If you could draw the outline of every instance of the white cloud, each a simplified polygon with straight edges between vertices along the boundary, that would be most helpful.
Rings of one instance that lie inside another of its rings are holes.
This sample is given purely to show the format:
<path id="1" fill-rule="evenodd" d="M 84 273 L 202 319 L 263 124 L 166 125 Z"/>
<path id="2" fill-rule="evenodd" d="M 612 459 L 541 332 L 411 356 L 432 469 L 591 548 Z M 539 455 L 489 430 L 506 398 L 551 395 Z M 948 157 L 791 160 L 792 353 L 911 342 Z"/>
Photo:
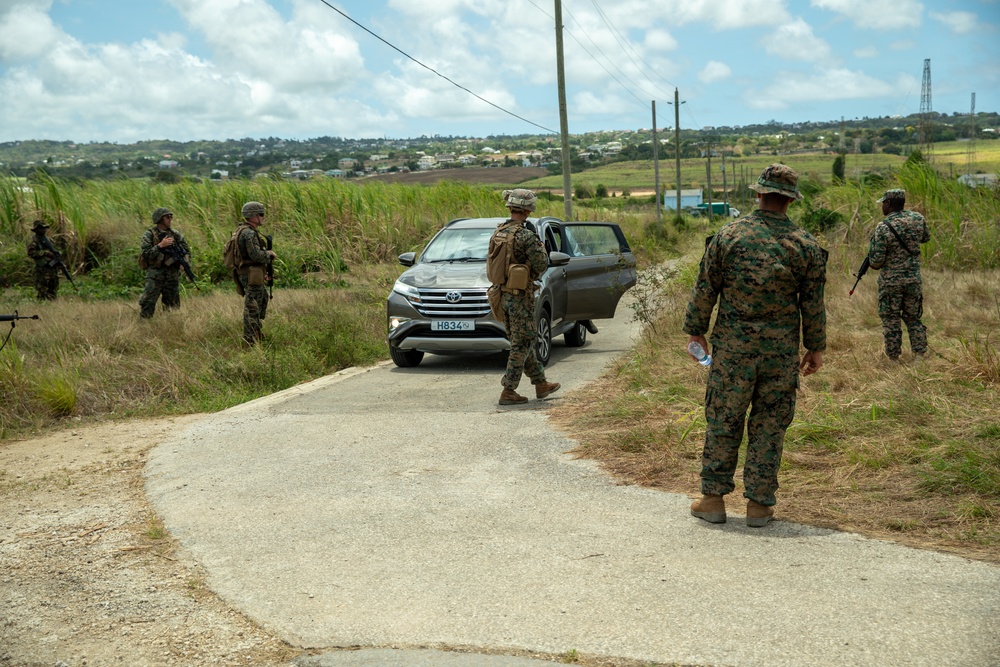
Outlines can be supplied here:
<path id="1" fill-rule="evenodd" d="M 777 72 L 774 76 L 774 82 L 761 90 L 755 90 L 746 96 L 746 103 L 756 108 L 767 109 L 784 109 L 796 103 L 808 102 L 831 102 L 858 99 L 890 98 L 905 96 L 912 88 L 915 80 L 909 76 L 902 76 L 894 82 L 887 82 L 858 71 L 843 69 L 832 69 L 822 72 Z"/>
<path id="2" fill-rule="evenodd" d="M 895 41 L 890 44 L 890 49 L 894 51 L 900 51 L 911 50 L 917 47 L 917 43 L 913 40 L 909 40 L 905 39 Z"/>
<path id="3" fill-rule="evenodd" d="M 767 53 L 784 57 L 792 60 L 825 62 L 830 60 L 832 55 L 829 44 L 824 40 L 815 36 L 810 25 L 802 19 L 798 18 L 777 28 L 773 36 L 764 40 L 765 49 Z"/>
<path id="4" fill-rule="evenodd" d="M 954 11 L 945 13 L 935 12 L 931 12 L 929 16 L 947 26 L 954 34 L 969 34 L 977 29 L 979 19 L 975 13 L 963 11 Z"/>
<path id="5" fill-rule="evenodd" d="M 731 76 L 732 72 L 731 68 L 726 64 L 716 61 L 709 61 L 706 65 L 698 74 L 699 80 L 704 83 L 713 83 L 727 79 Z"/>
<path id="6" fill-rule="evenodd" d="M 678 42 L 667 30 L 654 28 L 647 31 L 643 41 L 643 47 L 651 51 L 675 51 L 678 47 Z"/>
<path id="7" fill-rule="evenodd" d="M 881 31 L 890 29 L 895 30 L 920 27 L 924 5 L 916 0 L 811 0 L 811 5 L 841 14 L 850 20 L 858 27 Z"/>
<path id="8" fill-rule="evenodd" d="M 879 53 L 877 47 L 871 46 L 864 47 L 858 48 L 853 51 L 853 55 L 857 58 L 874 58 L 878 57 Z"/>
<path id="9" fill-rule="evenodd" d="M 52 22 L 47 13 L 49 3 L 16 3 L 0 11 L 0 62 L 14 62 L 31 59 L 43 55 L 60 37 L 60 31 Z"/>

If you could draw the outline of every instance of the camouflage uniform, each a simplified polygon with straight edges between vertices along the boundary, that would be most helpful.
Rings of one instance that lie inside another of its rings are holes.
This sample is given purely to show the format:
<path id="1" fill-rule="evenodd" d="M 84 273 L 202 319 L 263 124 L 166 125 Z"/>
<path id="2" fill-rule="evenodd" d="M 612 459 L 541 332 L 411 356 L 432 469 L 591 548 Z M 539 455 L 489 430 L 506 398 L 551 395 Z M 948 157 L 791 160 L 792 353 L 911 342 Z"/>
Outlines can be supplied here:
<path id="1" fill-rule="evenodd" d="M 251 268 L 266 270 L 271 259 L 266 250 L 266 242 L 256 229 L 247 224 L 239 233 L 237 239 L 238 249 L 242 263 L 237 270 L 237 276 L 244 295 L 243 328 L 243 339 L 249 346 L 263 339 L 262 322 L 265 318 L 269 298 L 266 286 L 262 283 L 258 285 L 249 285 Z"/>
<path id="2" fill-rule="evenodd" d="M 139 301 L 141 318 L 151 318 L 154 314 L 157 300 L 161 298 L 163 311 L 180 308 L 180 292 L 179 288 L 181 264 L 172 258 L 167 250 L 159 248 L 157 244 L 166 236 L 173 236 L 174 246 L 180 249 L 185 257 L 190 257 L 190 248 L 183 235 L 174 229 L 163 230 L 153 227 L 145 231 L 141 241 L 141 254 L 148 263 L 144 289 Z"/>
<path id="3" fill-rule="evenodd" d="M 503 286 L 502 304 L 505 325 L 511 345 L 506 371 L 501 381 L 502 387 L 513 390 L 518 387 L 522 373 L 530 378 L 532 384 L 536 385 L 546 381 L 544 367 L 536 358 L 534 341 L 537 334 L 535 319 L 535 301 L 533 289 L 525 290 L 509 290 Z M 505 230 L 513 226 L 519 226 L 513 241 L 513 263 L 529 265 L 531 281 L 538 279 L 548 266 L 548 258 L 544 246 L 536 233 L 514 220 L 509 219 L 497 227 L 497 231 Z"/>
<path id="4" fill-rule="evenodd" d="M 746 422 L 749 445 L 744 470 L 745 497 L 761 505 L 774 506 L 784 435 L 793 418 L 798 384 L 800 331 L 803 345 L 810 351 L 821 352 L 826 348 L 824 291 L 827 254 L 812 236 L 792 223 L 786 215 L 759 210 L 726 225 L 708 242 L 687 309 L 683 330 L 691 336 L 703 336 L 708 330 L 713 310 L 718 300 L 718 313 L 711 337 L 713 358 L 706 390 L 706 434 L 701 473 L 703 494 L 726 495 L 734 490 L 734 476 Z M 774 164 L 761 177 L 762 184 Z"/>
<path id="5" fill-rule="evenodd" d="M 34 279 L 36 297 L 40 300 L 52 300 L 56 298 L 59 284 L 58 267 L 53 265 L 54 253 L 44 247 L 43 239 L 48 226 L 37 221 L 33 228 L 34 234 L 27 244 L 27 254 L 35 262 Z"/>
<path id="6" fill-rule="evenodd" d="M 926 328 L 921 321 L 922 313 L 922 280 L 920 270 L 920 245 L 930 240 L 929 229 L 922 215 L 913 211 L 903 210 L 889 213 L 877 226 L 871 240 L 868 255 L 871 268 L 880 271 L 878 282 L 878 308 L 883 330 L 885 354 L 891 359 L 898 359 L 902 349 L 902 334 L 901 321 L 906 324 L 911 350 L 915 354 L 924 354 L 927 348 Z M 905 192 L 900 189 L 888 190 L 880 201 L 905 202 Z M 890 224 L 902 240 L 902 245 L 890 229 Z"/>

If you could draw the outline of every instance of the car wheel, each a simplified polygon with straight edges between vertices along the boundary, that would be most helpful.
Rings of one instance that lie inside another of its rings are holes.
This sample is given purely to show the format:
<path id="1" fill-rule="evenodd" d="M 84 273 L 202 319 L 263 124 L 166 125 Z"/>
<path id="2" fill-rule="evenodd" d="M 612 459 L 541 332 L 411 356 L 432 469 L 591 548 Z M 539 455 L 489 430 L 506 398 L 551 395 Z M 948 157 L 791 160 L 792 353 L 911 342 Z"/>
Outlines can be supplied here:
<path id="1" fill-rule="evenodd" d="M 552 343 L 552 335 L 550 317 L 547 311 L 543 308 L 540 314 L 537 322 L 536 339 L 536 358 L 544 367 L 548 363 L 551 355 Z"/>
<path id="2" fill-rule="evenodd" d="M 392 360 L 396 366 L 403 368 L 415 367 L 423 360 L 424 352 L 417 350 L 406 350 L 395 347 L 390 347 L 390 353 Z"/>
<path id="3" fill-rule="evenodd" d="M 572 328 L 564 334 L 565 344 L 569 347 L 582 347 L 586 341 L 588 331 L 585 324 L 577 321 Z"/>

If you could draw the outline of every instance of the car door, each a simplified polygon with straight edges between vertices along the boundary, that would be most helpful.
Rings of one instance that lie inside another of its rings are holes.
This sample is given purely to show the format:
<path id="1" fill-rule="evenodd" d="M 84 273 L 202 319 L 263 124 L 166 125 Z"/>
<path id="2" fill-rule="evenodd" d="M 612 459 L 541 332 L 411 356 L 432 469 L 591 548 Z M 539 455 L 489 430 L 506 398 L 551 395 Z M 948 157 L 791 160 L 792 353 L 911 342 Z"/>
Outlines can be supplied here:
<path id="1" fill-rule="evenodd" d="M 566 320 L 573 321 L 614 317 L 617 305 L 624 292 L 636 283 L 636 262 L 623 232 L 617 224 L 605 222 L 567 222 L 561 224 L 562 250 L 572 258 L 565 268 L 566 278 Z"/>
<path id="2" fill-rule="evenodd" d="M 552 266 L 551 262 L 542 279 L 542 290 L 548 294 L 548 301 L 551 308 L 551 320 L 553 325 L 558 325 L 564 318 L 567 306 L 567 286 L 565 278 L 565 267 Z M 561 251 L 562 245 L 561 230 L 558 223 L 543 220 L 539 222 L 538 233 L 543 242 L 547 254 L 554 251 Z M 537 305 L 541 306 L 541 300 Z"/>

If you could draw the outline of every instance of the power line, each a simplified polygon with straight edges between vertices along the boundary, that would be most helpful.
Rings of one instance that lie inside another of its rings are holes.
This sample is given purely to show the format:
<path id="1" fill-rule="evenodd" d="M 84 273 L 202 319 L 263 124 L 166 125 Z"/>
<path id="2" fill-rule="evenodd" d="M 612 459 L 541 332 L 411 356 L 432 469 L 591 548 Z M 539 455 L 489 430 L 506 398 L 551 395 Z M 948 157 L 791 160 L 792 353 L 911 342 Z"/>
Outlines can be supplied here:
<path id="1" fill-rule="evenodd" d="M 591 0 L 591 1 L 602 20 L 611 30 L 613 35 L 622 47 L 625 54 L 637 69 L 642 70 L 636 62 L 631 57 L 628 52 L 629 50 L 636 55 L 649 70 L 653 72 L 663 81 L 672 87 L 677 87 L 673 83 L 667 80 L 658 73 L 655 68 L 643 59 L 641 55 L 635 49 L 628 40 L 617 28 L 597 3 L 597 0 Z M 664 91 L 644 73 L 643 74 L 647 80 L 669 97 L 670 93 Z"/>
<path id="2" fill-rule="evenodd" d="M 516 114 L 484 98 L 427 65 L 423 63 L 386 40 L 325 0 L 320 0 L 324 5 L 343 16 L 343 17 L 363 30 L 410 60 L 483 102 L 509 115 L 553 134 L 559 134 L 559 132 L 543 126 Z"/>

